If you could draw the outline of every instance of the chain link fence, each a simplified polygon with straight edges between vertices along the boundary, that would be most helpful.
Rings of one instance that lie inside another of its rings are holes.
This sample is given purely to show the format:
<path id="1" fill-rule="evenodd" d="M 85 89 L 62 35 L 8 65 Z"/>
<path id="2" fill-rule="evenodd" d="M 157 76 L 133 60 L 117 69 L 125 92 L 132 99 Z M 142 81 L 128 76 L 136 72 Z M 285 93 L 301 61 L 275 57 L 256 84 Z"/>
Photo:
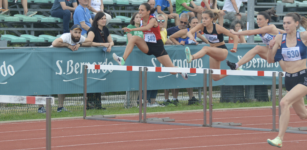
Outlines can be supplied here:
<path id="1" fill-rule="evenodd" d="M 214 103 L 235 103 L 242 102 L 249 103 L 247 102 L 267 101 L 271 101 L 271 86 L 263 85 L 258 85 L 256 86 L 217 86 L 213 87 L 212 97 Z M 121 92 L 95 93 L 99 95 L 94 95 L 94 100 L 98 102 L 94 105 L 98 105 L 98 107 L 93 107 L 89 104 L 87 105 L 88 109 L 97 109 L 120 108 L 130 108 L 138 106 L 138 91 L 130 91 L 128 92 L 125 91 Z M 37 112 L 39 105 L 21 104 L 0 104 L 0 114 L 9 113 L 22 113 Z M 83 111 L 83 93 L 79 94 L 72 94 L 66 95 L 63 105 L 67 110 L 72 111 Z M 203 88 L 193 88 L 193 95 L 189 94 L 188 89 L 179 89 L 177 98 L 182 105 L 188 105 L 188 101 L 193 96 L 201 103 L 203 99 Z M 155 101 L 162 105 L 165 100 L 168 99 L 173 100 L 171 99 L 175 98 L 171 90 L 167 93 L 163 90 L 158 90 L 157 95 Z M 52 107 L 53 110 L 56 111 L 59 105 L 58 95 L 50 95 L 55 97 L 55 103 Z M 278 87 L 276 90 L 276 98 L 278 101 Z M 90 103 L 91 99 L 91 94 L 88 94 L 89 103 Z M 283 90 L 283 97 L 286 93 L 285 88 Z M 209 89 L 207 89 L 209 95 Z"/>

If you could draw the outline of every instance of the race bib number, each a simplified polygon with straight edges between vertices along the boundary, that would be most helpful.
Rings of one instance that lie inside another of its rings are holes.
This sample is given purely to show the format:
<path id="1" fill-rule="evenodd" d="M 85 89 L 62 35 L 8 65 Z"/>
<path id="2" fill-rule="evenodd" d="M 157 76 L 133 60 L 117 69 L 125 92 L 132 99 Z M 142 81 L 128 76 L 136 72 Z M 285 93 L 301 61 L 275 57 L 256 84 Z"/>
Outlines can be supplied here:
<path id="1" fill-rule="evenodd" d="M 215 35 L 205 34 L 206 39 L 211 43 L 219 43 L 220 42 L 217 36 L 218 35 Z"/>
<path id="2" fill-rule="evenodd" d="M 145 41 L 148 42 L 153 43 L 157 43 L 155 34 L 151 33 L 147 33 L 143 36 L 145 36 Z"/>
<path id="3" fill-rule="evenodd" d="M 285 61 L 294 61 L 301 60 L 300 49 L 299 47 L 293 47 L 289 48 L 282 48 L 282 54 Z"/>
<path id="4" fill-rule="evenodd" d="M 273 36 L 268 34 L 266 34 L 262 39 L 262 40 L 264 44 L 269 45 L 269 43 L 273 38 Z"/>

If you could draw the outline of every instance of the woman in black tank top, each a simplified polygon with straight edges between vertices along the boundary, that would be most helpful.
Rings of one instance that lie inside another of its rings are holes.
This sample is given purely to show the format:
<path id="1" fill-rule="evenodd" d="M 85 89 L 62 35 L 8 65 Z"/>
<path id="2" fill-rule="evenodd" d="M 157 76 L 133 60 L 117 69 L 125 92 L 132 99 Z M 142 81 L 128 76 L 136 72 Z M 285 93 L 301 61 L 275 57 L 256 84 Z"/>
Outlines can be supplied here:
<path id="1" fill-rule="evenodd" d="M 238 39 L 238 37 L 230 33 L 228 30 L 221 26 L 213 23 L 218 17 L 218 14 L 209 10 L 207 10 L 203 12 L 202 17 L 202 23 L 197 25 L 197 26 L 192 29 L 187 33 L 188 37 L 192 40 L 196 41 L 194 37 L 194 33 L 200 30 L 204 32 L 205 36 L 209 42 L 211 47 L 205 46 L 199 51 L 193 55 L 191 55 L 189 47 L 186 47 L 185 50 L 187 61 L 190 63 L 193 59 L 197 59 L 202 57 L 206 55 L 206 54 L 210 56 L 210 68 L 215 69 L 220 69 L 220 63 L 227 58 L 228 52 L 227 48 L 223 39 L 224 34 L 228 36 L 233 38 L 234 40 L 233 48 L 230 51 L 234 53 L 237 51 Z M 214 81 L 217 81 L 227 76 L 225 75 L 213 75 L 212 77 Z"/>

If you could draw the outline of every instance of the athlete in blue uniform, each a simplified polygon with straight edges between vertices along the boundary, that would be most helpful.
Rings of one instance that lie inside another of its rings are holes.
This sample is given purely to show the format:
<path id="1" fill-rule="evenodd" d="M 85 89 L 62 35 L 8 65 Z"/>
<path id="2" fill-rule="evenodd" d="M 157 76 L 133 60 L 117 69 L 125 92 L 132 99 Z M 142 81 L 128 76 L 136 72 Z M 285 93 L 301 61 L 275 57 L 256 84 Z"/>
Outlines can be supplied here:
<path id="1" fill-rule="evenodd" d="M 252 35 L 259 34 L 262 39 L 263 43 L 267 45 L 265 46 L 260 46 L 258 45 L 256 46 L 245 54 L 237 63 L 234 63 L 227 61 L 227 65 L 233 70 L 236 70 L 241 68 L 239 67 L 253 59 L 257 54 L 262 58 L 268 61 L 269 62 L 268 63 L 278 62 L 282 59 L 281 55 L 276 55 L 274 59 L 274 61 L 269 61 L 268 60 L 267 57 L 269 49 L 269 45 L 270 41 L 274 39 L 276 35 L 280 33 L 280 32 L 284 33 L 284 31 L 282 30 L 277 29 L 275 25 L 269 25 L 270 21 L 270 16 L 271 15 L 266 12 L 259 12 L 257 16 L 257 23 L 260 28 L 259 29 L 242 31 L 243 32 L 236 32 L 232 30 L 230 30 L 232 34 L 239 35 Z M 282 62 L 280 62 L 281 67 L 283 68 Z"/>
<path id="2" fill-rule="evenodd" d="M 292 106 L 298 116 L 302 119 L 307 119 L 307 110 L 304 103 L 304 96 L 307 95 L 307 69 L 306 62 L 307 54 L 306 56 L 307 50 L 306 46 L 307 44 L 307 31 L 301 33 L 296 31 L 301 23 L 305 28 L 307 24 L 307 19 L 303 17 L 296 13 L 290 13 L 284 16 L 283 22 L 283 26 L 286 32 L 287 33 L 281 34 L 276 36 L 275 40 L 275 44 L 272 49 L 268 53 L 268 57 L 271 61 L 273 59 L 274 55 L 280 53 L 284 62 L 284 71 L 286 71 L 285 80 L 285 85 L 288 92 L 282 99 L 280 103 L 281 109 L 281 115 L 279 121 L 279 132 L 277 137 L 273 140 L 269 139 L 267 141 L 270 145 L 278 147 L 282 147 L 282 141 L 289 123 L 290 117 L 290 107 Z M 277 49 L 281 49 L 278 53 Z"/>
<path id="3" fill-rule="evenodd" d="M 180 30 L 177 32 L 171 35 L 169 38 L 175 45 L 181 45 L 194 44 L 198 44 L 198 43 L 192 40 L 191 41 L 187 35 L 187 33 L 199 23 L 197 18 L 195 17 L 194 17 L 190 19 L 189 24 L 190 28 Z M 206 43 L 208 43 L 207 39 L 200 34 L 199 32 L 195 32 L 195 34 L 194 38 L 196 39 L 198 37 L 203 41 Z"/>
<path id="4" fill-rule="evenodd" d="M 228 54 L 228 51 L 224 41 L 224 35 L 232 37 L 234 39 L 234 43 L 233 48 L 229 51 L 234 52 L 238 51 L 237 50 L 238 40 L 238 36 L 231 34 L 228 30 L 221 26 L 213 23 L 219 16 L 217 12 L 213 12 L 211 10 L 207 10 L 203 12 L 202 17 L 202 23 L 197 25 L 197 26 L 190 30 L 187 34 L 190 39 L 196 42 L 195 38 L 194 37 L 195 32 L 202 31 L 203 31 L 206 38 L 209 42 L 211 47 L 205 46 L 199 51 L 193 55 L 191 55 L 189 47 L 186 47 L 185 51 L 186 55 L 187 62 L 190 63 L 193 59 L 197 59 L 202 57 L 206 55 L 210 55 L 210 68 L 215 69 L 220 69 L 220 62 L 226 59 Z M 225 75 L 212 75 L 212 79 L 215 81 L 219 80 L 227 76 Z"/>

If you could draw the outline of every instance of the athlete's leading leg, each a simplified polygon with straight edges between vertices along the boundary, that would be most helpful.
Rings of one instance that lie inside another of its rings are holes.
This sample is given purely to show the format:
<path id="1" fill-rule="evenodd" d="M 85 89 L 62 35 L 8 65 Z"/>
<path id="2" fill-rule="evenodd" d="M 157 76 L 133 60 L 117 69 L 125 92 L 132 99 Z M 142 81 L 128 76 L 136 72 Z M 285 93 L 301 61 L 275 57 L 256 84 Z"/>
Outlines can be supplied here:
<path id="1" fill-rule="evenodd" d="M 214 47 L 212 47 L 204 46 L 202 49 L 193 55 L 192 56 L 188 47 L 185 49 L 186 57 L 187 57 L 187 61 L 190 63 L 192 60 L 200 58 L 206 55 L 208 55 L 218 61 L 222 61 L 225 60 L 228 54 L 228 51 L 225 49 Z"/>
<path id="2" fill-rule="evenodd" d="M 247 52 L 239 61 L 240 62 L 234 63 L 228 61 L 227 64 L 232 70 L 235 70 L 244 64 L 248 62 L 254 58 L 257 54 L 262 58 L 266 60 L 267 60 L 267 52 L 270 50 L 266 47 L 257 45 L 258 46 L 256 46 L 252 49 Z"/>
<path id="3" fill-rule="evenodd" d="M 131 40 L 130 38 L 129 40 L 124 53 L 123 57 L 118 57 L 114 52 L 113 55 L 113 59 L 117 61 L 119 64 L 120 65 L 124 65 L 126 60 L 132 51 L 134 47 L 135 44 L 143 53 L 147 54 L 149 50 L 149 49 L 146 43 L 143 38 L 142 38 L 138 36 L 132 36 Z"/>

